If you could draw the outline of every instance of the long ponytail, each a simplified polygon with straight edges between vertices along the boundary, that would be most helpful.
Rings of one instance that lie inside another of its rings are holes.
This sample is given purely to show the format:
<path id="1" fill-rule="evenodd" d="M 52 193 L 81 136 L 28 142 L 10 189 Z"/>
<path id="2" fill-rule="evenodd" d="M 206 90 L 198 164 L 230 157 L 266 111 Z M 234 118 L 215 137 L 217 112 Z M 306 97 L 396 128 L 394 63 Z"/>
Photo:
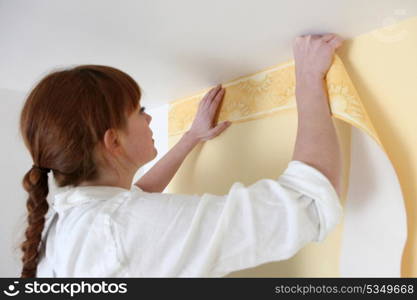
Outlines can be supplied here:
<path id="1" fill-rule="evenodd" d="M 39 246 L 41 243 L 41 236 L 44 226 L 45 220 L 45 216 L 48 211 L 49 206 L 46 198 L 49 192 L 48 183 L 48 173 L 35 168 L 33 168 L 28 171 L 23 180 L 23 186 L 29 195 L 26 205 L 28 212 L 28 226 L 25 232 L 25 236 L 26 240 L 22 243 L 21 248 L 23 252 L 22 260 L 23 264 L 21 275 L 22 278 L 36 277 L 36 270 L 39 254 Z"/>

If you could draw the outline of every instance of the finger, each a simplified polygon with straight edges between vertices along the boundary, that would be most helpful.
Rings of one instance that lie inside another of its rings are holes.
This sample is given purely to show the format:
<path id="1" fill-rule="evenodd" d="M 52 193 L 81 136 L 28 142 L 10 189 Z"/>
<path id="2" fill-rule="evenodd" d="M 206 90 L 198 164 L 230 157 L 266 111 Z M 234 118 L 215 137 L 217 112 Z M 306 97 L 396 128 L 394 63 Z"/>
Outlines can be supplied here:
<path id="1" fill-rule="evenodd" d="M 221 99 L 223 99 L 225 93 L 225 89 L 223 87 L 216 95 L 213 99 L 212 104 L 215 107 L 217 107 Z"/>
<path id="2" fill-rule="evenodd" d="M 312 34 L 310 35 L 311 39 L 318 40 L 316 39 L 321 39 L 322 37 L 322 35 L 320 34 Z"/>
<path id="3" fill-rule="evenodd" d="M 225 89 L 222 89 L 215 97 L 212 101 L 209 110 L 209 117 L 212 118 L 213 118 L 215 114 L 219 107 L 220 102 L 224 97 L 225 93 Z"/>
<path id="4" fill-rule="evenodd" d="M 321 37 L 322 40 L 326 42 L 328 42 L 335 37 L 335 34 L 331 33 L 330 34 L 326 34 Z"/>
<path id="5" fill-rule="evenodd" d="M 221 88 L 221 84 L 218 84 L 218 85 L 209 91 L 204 98 L 205 99 L 211 99 L 219 92 Z"/>
<path id="6" fill-rule="evenodd" d="M 219 89 L 220 84 L 218 85 L 207 92 L 200 101 L 199 104 L 199 108 L 200 108 L 206 105 L 207 101 L 207 98 L 208 100 L 210 96 L 218 87 Z"/>
<path id="7" fill-rule="evenodd" d="M 343 41 L 343 37 L 342 39 L 339 35 L 335 34 L 328 34 L 330 35 L 326 35 L 323 39 L 325 41 L 329 43 L 331 43 L 333 41 L 337 40 L 338 42 L 339 43 Z"/>
<path id="8" fill-rule="evenodd" d="M 341 46 L 343 42 L 343 39 L 341 37 L 337 36 L 336 36 L 327 43 L 332 46 L 335 49 Z"/>
<path id="9" fill-rule="evenodd" d="M 232 123 L 229 121 L 225 121 L 219 124 L 215 127 L 209 131 L 210 138 L 213 138 L 217 136 L 230 126 Z"/>

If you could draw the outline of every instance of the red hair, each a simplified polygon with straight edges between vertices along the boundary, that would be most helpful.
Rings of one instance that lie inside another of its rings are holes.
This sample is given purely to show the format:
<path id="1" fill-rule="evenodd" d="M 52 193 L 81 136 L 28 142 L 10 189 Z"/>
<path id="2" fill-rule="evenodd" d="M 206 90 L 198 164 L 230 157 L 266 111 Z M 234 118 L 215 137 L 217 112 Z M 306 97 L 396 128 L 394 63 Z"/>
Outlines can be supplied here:
<path id="1" fill-rule="evenodd" d="M 32 90 L 26 100 L 20 115 L 20 130 L 25 144 L 29 151 L 36 166 L 51 169 L 56 183 L 58 187 L 71 186 L 76 186 L 85 181 L 95 181 L 98 176 L 98 170 L 96 156 L 100 154 L 96 148 L 102 143 L 105 132 L 111 128 L 127 131 L 127 116 L 138 108 L 141 92 L 140 88 L 133 78 L 122 71 L 112 67 L 100 65 L 81 65 L 69 69 L 55 70 L 44 77 Z M 23 266 L 21 274 L 21 278 L 36 277 L 36 272 L 42 233 L 48 208 L 47 196 L 49 191 L 48 184 L 48 174 L 32 167 L 25 175 L 22 181 L 24 189 L 28 192 L 27 207 L 28 214 L 27 218 L 28 224 L 25 234 L 25 240 L 21 245 Z"/>

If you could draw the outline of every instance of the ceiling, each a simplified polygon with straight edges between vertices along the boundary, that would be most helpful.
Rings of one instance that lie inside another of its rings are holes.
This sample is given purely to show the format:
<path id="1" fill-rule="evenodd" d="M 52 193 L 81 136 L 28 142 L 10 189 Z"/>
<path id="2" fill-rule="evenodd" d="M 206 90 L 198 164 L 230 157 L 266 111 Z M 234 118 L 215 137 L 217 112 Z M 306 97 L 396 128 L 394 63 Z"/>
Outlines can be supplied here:
<path id="1" fill-rule="evenodd" d="M 84 0 L 59 1 L 55 0 L 26 1 L 22 0 L 0 0 L 0 89 L 27 93 L 36 82 L 53 68 L 84 64 L 103 64 L 117 67 L 133 76 L 143 90 L 143 105 L 151 108 L 165 104 L 174 99 L 190 95 L 217 84 L 258 71 L 292 58 L 292 40 L 299 34 L 334 32 L 346 39 L 417 15 L 417 0 L 314 0 L 212 0 L 208 1 L 188 0 L 126 0 L 122 1 Z"/>

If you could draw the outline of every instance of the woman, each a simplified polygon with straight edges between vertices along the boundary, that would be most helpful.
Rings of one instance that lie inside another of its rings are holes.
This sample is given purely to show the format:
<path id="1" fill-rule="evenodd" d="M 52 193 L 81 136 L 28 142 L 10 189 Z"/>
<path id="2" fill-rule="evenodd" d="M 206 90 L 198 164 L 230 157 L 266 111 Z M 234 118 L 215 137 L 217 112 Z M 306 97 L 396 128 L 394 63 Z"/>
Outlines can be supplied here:
<path id="1" fill-rule="evenodd" d="M 184 195 L 161 193 L 172 178 L 186 156 L 199 143 L 214 138 L 229 126 L 228 121 L 213 127 L 213 118 L 225 91 L 219 85 L 206 94 L 199 105 L 196 117 L 188 131 L 175 146 L 136 183 L 131 185 L 135 172 L 143 165 L 155 158 L 157 153 L 149 126 L 151 118 L 140 105 L 141 92 L 136 82 L 126 73 L 111 67 L 96 65 L 84 65 L 51 73 L 41 80 L 29 95 L 21 113 L 20 128 L 25 143 L 35 163 L 23 178 L 23 185 L 29 196 L 27 201 L 28 225 L 22 245 L 23 277 L 218 277 L 237 270 L 252 267 L 266 262 L 288 259 L 309 242 L 323 240 L 339 221 L 342 211 L 339 203 L 341 164 L 340 151 L 323 84 L 335 50 L 342 42 L 335 34 L 301 36 L 296 38 L 293 47 L 296 66 L 296 94 L 299 122 L 293 159 L 278 180 L 263 179 L 247 187 L 235 182 L 227 195 Z M 53 209 L 48 211 L 48 173 L 52 169 L 58 189 L 53 201 Z"/>

